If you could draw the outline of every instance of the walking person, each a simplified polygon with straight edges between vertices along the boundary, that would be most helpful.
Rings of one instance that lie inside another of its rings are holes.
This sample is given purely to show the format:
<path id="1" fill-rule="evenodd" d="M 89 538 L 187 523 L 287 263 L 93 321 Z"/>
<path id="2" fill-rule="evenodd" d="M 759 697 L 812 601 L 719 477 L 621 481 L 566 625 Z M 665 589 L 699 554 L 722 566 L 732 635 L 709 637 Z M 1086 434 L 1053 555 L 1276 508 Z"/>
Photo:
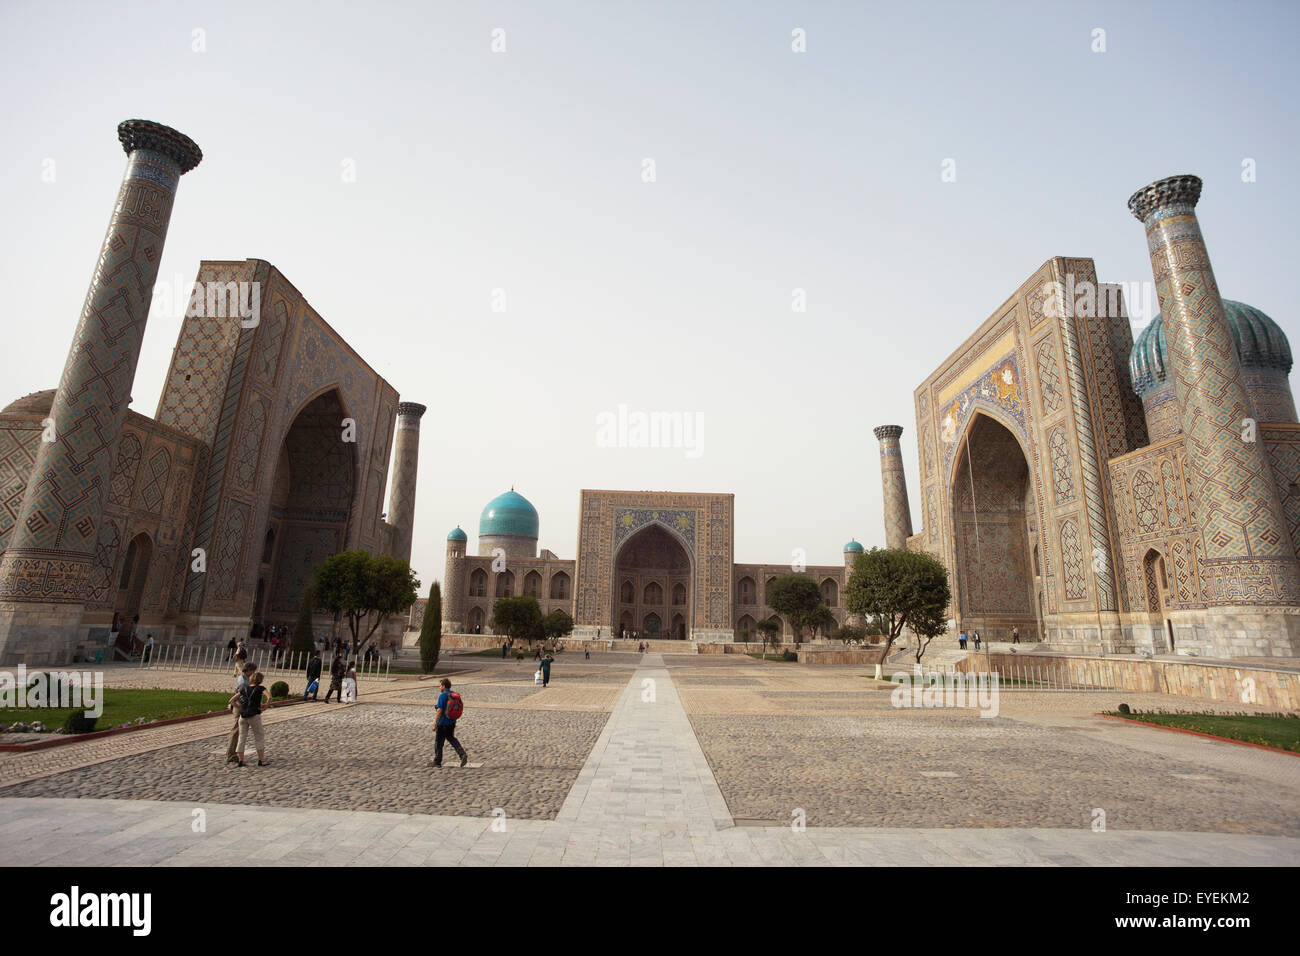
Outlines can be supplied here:
<path id="1" fill-rule="evenodd" d="M 235 694 L 228 706 L 234 717 L 232 728 L 228 736 L 226 759 L 227 764 L 237 762 L 237 748 L 239 736 L 241 713 L 241 707 L 234 702 L 238 699 L 242 699 L 243 692 L 250 684 L 250 679 L 257 669 L 254 664 L 246 663 L 236 669 L 237 680 Z"/>
<path id="2" fill-rule="evenodd" d="M 501 650 L 502 652 L 502 659 L 506 659 L 508 648 L 508 644 L 505 642 L 503 642 Z"/>
<path id="3" fill-rule="evenodd" d="M 145 643 L 143 659 L 144 663 L 149 663 L 151 659 L 154 645 L 154 639 L 152 633 L 149 633 Z"/>
<path id="4" fill-rule="evenodd" d="M 342 703 L 343 682 L 346 672 L 346 667 L 341 655 L 337 653 L 331 667 L 331 683 L 327 691 L 326 702 L 328 703 L 332 694 L 338 693 L 338 701 Z"/>
<path id="5" fill-rule="evenodd" d="M 459 694 L 451 690 L 451 681 L 444 677 L 440 682 L 441 691 L 437 702 L 435 730 L 435 756 L 429 765 L 441 768 L 444 744 L 449 742 L 460 758 L 460 766 L 465 767 L 468 762 L 468 754 L 455 736 L 456 722 L 463 714 L 463 703 Z"/>
<path id="6" fill-rule="evenodd" d="M 258 766 L 269 765 L 265 758 L 265 739 L 261 716 L 263 706 L 267 696 L 261 672 L 254 672 L 250 680 L 249 686 L 231 698 L 230 703 L 234 707 L 237 701 L 240 708 L 239 737 L 237 752 L 237 766 L 242 767 L 246 766 L 243 758 L 250 733 L 251 733 L 258 756 Z"/>
<path id="7" fill-rule="evenodd" d="M 540 667 L 542 674 L 542 683 L 544 688 L 547 686 L 550 676 L 551 665 L 554 659 L 548 651 L 545 656 L 541 658 Z"/>
<path id="8" fill-rule="evenodd" d="M 1018 627 L 1013 627 L 1012 632 L 1012 644 L 1020 644 L 1019 632 Z"/>
<path id="9" fill-rule="evenodd" d="M 357 680 L 354 662 L 348 662 L 347 669 L 343 682 L 343 689 L 341 697 L 342 702 L 349 703 L 355 703 L 357 699 Z"/>
<path id="10" fill-rule="evenodd" d="M 977 652 L 980 650 L 981 644 L 981 638 L 979 632 L 975 630 L 973 638 L 974 642 L 974 647 Z"/>
<path id="11" fill-rule="evenodd" d="M 307 683 L 304 694 L 304 700 L 310 699 L 314 701 L 318 700 L 319 679 L 322 671 L 322 663 L 319 651 L 315 651 L 312 658 L 308 664 L 306 673 Z"/>
<path id="12" fill-rule="evenodd" d="M 967 644 L 968 638 L 967 634 L 964 630 L 960 632 L 959 639 L 959 645 L 962 650 L 967 650 Z"/>

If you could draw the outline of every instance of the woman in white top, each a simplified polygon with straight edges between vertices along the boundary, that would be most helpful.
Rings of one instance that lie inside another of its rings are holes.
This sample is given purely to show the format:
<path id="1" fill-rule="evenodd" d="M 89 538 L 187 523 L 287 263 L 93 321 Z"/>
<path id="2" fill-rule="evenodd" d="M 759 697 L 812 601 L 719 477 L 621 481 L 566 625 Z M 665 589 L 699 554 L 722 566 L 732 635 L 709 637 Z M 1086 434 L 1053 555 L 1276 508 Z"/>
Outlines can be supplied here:
<path id="1" fill-rule="evenodd" d="M 357 678 L 353 661 L 349 662 L 347 671 L 344 678 L 343 685 L 343 702 L 349 703 L 356 702 L 357 698 Z"/>

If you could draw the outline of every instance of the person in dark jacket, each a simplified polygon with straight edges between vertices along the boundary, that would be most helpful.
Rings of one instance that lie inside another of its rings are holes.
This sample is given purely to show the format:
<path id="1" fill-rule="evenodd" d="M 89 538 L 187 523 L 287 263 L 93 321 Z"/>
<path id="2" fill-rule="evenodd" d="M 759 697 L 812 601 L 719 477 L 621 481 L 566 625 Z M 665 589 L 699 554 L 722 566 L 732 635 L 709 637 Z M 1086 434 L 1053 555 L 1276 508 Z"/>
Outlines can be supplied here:
<path id="1" fill-rule="evenodd" d="M 316 651 L 309 662 L 306 673 L 307 685 L 310 686 L 313 682 L 317 682 L 317 688 L 311 695 L 311 700 L 318 700 L 318 684 L 322 669 L 322 662 L 320 656 L 320 652 Z M 304 700 L 308 699 L 308 695 L 306 691 L 304 693 Z"/>
<path id="2" fill-rule="evenodd" d="M 346 665 L 341 655 L 336 655 L 331 667 L 331 684 L 327 691 L 326 702 L 329 702 L 330 696 L 337 693 L 338 702 L 342 703 L 343 680 L 347 670 Z"/>

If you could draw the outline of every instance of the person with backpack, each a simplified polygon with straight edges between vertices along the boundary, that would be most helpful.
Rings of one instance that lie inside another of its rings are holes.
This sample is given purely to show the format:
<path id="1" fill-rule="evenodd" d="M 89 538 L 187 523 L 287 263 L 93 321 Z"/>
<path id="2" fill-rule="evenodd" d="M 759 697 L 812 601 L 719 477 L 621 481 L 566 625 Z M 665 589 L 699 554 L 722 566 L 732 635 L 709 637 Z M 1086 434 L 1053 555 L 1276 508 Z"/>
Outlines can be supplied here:
<path id="1" fill-rule="evenodd" d="M 263 705 L 266 701 L 266 689 L 263 685 L 263 676 L 261 672 L 254 672 L 247 688 L 231 697 L 229 704 L 233 707 L 238 702 L 240 707 L 239 736 L 236 767 L 246 767 L 243 757 L 250 732 L 254 740 L 254 745 L 258 755 L 258 766 L 269 765 L 265 758 L 265 739 L 261 716 Z"/>
<path id="2" fill-rule="evenodd" d="M 318 699 L 319 680 L 322 670 L 322 664 L 319 651 L 315 651 L 312 658 L 308 664 L 306 673 L 307 685 L 304 694 L 304 701 L 310 697 L 313 701 Z"/>
<path id="3" fill-rule="evenodd" d="M 247 663 L 236 670 L 237 682 L 235 692 L 228 707 L 234 718 L 233 725 L 228 737 L 228 741 L 226 759 L 227 763 L 234 763 L 238 760 L 237 753 L 241 715 L 241 708 L 234 702 L 242 700 L 243 691 L 250 685 L 250 679 L 257 669 L 253 663 Z"/>
<path id="4" fill-rule="evenodd" d="M 460 757 L 460 766 L 465 767 L 468 762 L 467 753 L 455 736 L 456 721 L 463 715 L 463 701 L 460 694 L 451 690 L 451 681 L 444 677 L 440 682 L 441 691 L 437 702 L 435 730 L 435 756 L 429 765 L 441 768 L 444 744 L 449 742 Z"/>
<path id="5" fill-rule="evenodd" d="M 338 693 L 338 702 L 342 703 L 343 689 L 343 682 L 346 672 L 346 666 L 341 655 L 337 653 L 331 667 L 331 683 L 327 691 L 326 702 L 329 702 L 331 694 Z"/>

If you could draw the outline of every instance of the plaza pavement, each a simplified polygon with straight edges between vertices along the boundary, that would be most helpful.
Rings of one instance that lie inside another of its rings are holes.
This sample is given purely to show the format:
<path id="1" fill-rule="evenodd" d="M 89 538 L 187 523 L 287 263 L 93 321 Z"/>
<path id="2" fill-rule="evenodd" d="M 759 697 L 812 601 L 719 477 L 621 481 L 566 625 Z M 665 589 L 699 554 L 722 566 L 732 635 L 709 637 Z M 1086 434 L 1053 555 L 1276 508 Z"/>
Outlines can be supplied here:
<path id="1" fill-rule="evenodd" d="M 470 704 L 459 732 L 474 765 L 426 769 L 433 688 L 426 682 L 366 683 L 358 705 L 297 705 L 267 716 L 271 768 L 227 769 L 222 763 L 224 717 L 20 755 L 0 754 L 0 842 L 9 865 L 233 865 L 245 863 L 250 844 L 269 861 L 286 865 L 1000 865 L 1296 865 L 1300 855 L 1300 758 L 1106 721 L 1090 715 L 1119 701 L 1101 694 L 1003 693 L 1002 716 L 894 711 L 862 671 L 722 659 L 603 654 L 589 661 L 559 659 L 551 688 L 531 684 L 532 666 L 481 659 L 456 682 Z M 1107 810 L 1106 832 L 1091 829 L 1094 807 Z M 801 832 L 789 824 L 801 814 L 808 825 Z"/>

